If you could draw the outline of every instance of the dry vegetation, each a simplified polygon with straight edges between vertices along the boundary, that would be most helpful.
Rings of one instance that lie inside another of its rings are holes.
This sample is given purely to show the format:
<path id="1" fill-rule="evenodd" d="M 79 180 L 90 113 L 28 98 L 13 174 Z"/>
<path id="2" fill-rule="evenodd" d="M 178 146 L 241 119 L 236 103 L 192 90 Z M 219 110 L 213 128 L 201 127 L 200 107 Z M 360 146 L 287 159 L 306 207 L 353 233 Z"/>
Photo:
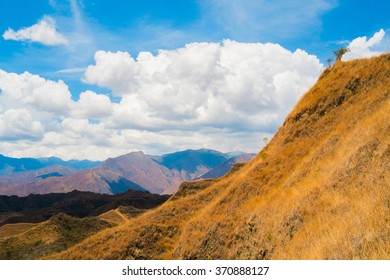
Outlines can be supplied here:
<path id="1" fill-rule="evenodd" d="M 218 180 L 206 180 L 183 184 L 179 192 L 159 208 L 146 212 L 115 227 L 103 230 L 74 246 L 49 258 L 63 259 L 317 259 L 390 259 L 390 55 L 386 54 L 376 58 L 338 63 L 324 71 L 316 85 L 303 97 L 269 144 L 250 163 Z"/>
<path id="2" fill-rule="evenodd" d="M 147 211 L 146 209 L 140 209 L 130 206 L 121 206 L 116 209 L 111 210 L 100 215 L 99 219 L 106 221 L 112 224 L 120 225 L 125 223 L 129 221 L 129 219 L 133 218 Z"/>
<path id="3" fill-rule="evenodd" d="M 11 236 L 17 235 L 26 231 L 32 228 L 37 225 L 34 223 L 17 223 L 15 224 L 10 224 L 4 225 L 0 227 L 0 240 L 3 239 L 7 238 Z"/>
<path id="4" fill-rule="evenodd" d="M 12 224 L 1 227 L 7 229 L 9 234 L 11 229 L 14 231 L 20 230 L 16 234 L 0 239 L 0 259 L 32 259 L 43 258 L 56 252 L 60 252 L 92 235 L 101 230 L 111 226 L 111 224 L 95 217 L 88 217 L 80 219 L 69 216 L 61 213 L 51 217 L 48 221 L 33 225 L 30 224 L 30 228 L 25 224 Z"/>

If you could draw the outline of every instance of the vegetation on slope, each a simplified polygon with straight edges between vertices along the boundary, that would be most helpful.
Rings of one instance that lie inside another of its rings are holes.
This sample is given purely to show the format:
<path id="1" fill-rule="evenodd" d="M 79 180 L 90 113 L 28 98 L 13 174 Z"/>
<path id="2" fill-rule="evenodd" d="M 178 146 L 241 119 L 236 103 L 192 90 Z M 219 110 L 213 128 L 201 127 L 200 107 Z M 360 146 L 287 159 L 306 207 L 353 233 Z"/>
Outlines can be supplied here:
<path id="1" fill-rule="evenodd" d="M 236 172 L 198 188 L 196 192 L 186 192 L 180 197 L 173 197 L 165 204 L 122 225 L 99 233 L 59 254 L 50 257 L 64 259 L 288 259 L 390 259 L 390 54 L 374 58 L 337 63 L 331 68 L 326 69 L 315 86 L 303 97 L 269 144 L 259 154 L 256 158 Z"/>
<path id="2" fill-rule="evenodd" d="M 81 219 L 71 217 L 62 213 L 54 216 L 48 221 L 35 226 L 23 233 L 6 238 L 0 240 L 0 259 L 34 259 L 46 256 L 55 252 L 59 252 L 79 242 L 89 236 L 103 229 L 111 226 L 111 224 L 95 217 L 89 217 Z"/>

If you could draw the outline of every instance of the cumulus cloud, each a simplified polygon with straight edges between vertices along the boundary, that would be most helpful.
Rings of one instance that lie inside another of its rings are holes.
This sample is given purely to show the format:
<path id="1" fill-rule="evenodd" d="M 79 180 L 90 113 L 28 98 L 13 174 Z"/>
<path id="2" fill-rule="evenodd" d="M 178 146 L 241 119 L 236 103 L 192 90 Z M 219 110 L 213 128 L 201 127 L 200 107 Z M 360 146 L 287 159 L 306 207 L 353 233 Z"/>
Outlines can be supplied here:
<path id="1" fill-rule="evenodd" d="M 6 105 L 7 101 L 12 104 L 11 106 L 17 106 L 21 107 L 30 106 L 36 110 L 53 113 L 59 116 L 66 114 L 70 109 L 72 105 L 71 94 L 69 91 L 68 86 L 61 80 L 57 82 L 45 79 L 37 75 L 34 75 L 28 72 L 25 72 L 21 74 L 11 73 L 1 70 L 0 71 L 0 88 L 2 92 L 1 98 Z"/>
<path id="2" fill-rule="evenodd" d="M 84 118 L 88 118 L 95 119 L 107 117 L 111 115 L 113 109 L 113 105 L 110 100 L 110 98 L 106 95 L 96 93 L 92 91 L 88 90 L 80 94 L 78 102 L 74 103 L 73 110 L 74 110 L 72 115 L 78 116 Z"/>
<path id="3" fill-rule="evenodd" d="M 65 45 L 69 43 L 68 39 L 57 31 L 55 19 L 49 16 L 44 16 L 38 23 L 31 26 L 22 28 L 16 31 L 9 27 L 3 34 L 3 39 L 8 40 L 22 41 L 37 42 L 46 45 L 52 46 L 57 45 Z"/>
<path id="4" fill-rule="evenodd" d="M 95 55 L 95 64 L 86 68 L 84 82 L 109 89 L 118 101 L 112 101 L 109 96 L 88 90 L 80 93 L 78 100 L 73 100 L 66 84 L 62 81 L 52 81 L 27 72 L 20 74 L 10 73 L 0 70 L 0 137 L 5 140 L 0 142 L 0 151 L 12 156 L 58 156 L 65 159 L 78 158 L 103 159 L 136 150 L 157 154 L 183 149 L 210 148 L 226 151 L 240 150 L 254 152 L 261 148 L 263 136 L 271 137 L 297 101 L 315 82 L 323 67 L 317 58 L 302 50 L 290 51 L 276 44 L 244 43 L 227 40 L 220 43 L 193 43 L 174 50 L 161 50 L 156 54 L 141 51 L 135 59 L 128 52 L 114 52 L 98 51 Z"/>
<path id="5" fill-rule="evenodd" d="M 23 139 L 31 139 L 36 140 L 42 137 L 44 133 L 44 129 L 42 125 L 39 121 L 34 121 L 29 111 L 25 109 L 8 109 L 4 114 L 0 115 L 0 139 L 4 141 L 8 140 Z"/>
<path id="6" fill-rule="evenodd" d="M 0 69 L 0 138 L 5 141 L 11 141 L 16 142 L 21 140 L 45 138 L 47 133 L 62 133 L 65 139 L 79 139 L 83 135 L 88 138 L 95 139 L 99 139 L 98 132 L 94 135 L 86 132 L 91 131 L 89 127 L 89 119 L 97 119 L 111 115 L 112 104 L 108 96 L 90 91 L 86 91 L 81 93 L 78 100 L 73 100 L 67 85 L 61 80 L 57 81 L 47 80 L 39 76 L 26 72 L 21 74 L 9 73 Z M 70 123 L 71 118 L 76 118 L 79 122 L 74 121 Z M 74 129 L 81 126 L 81 130 Z M 70 129 L 73 124 L 74 128 Z"/>
<path id="7" fill-rule="evenodd" d="M 378 46 L 379 47 L 385 35 L 385 31 L 382 29 L 377 32 L 369 39 L 365 36 L 359 37 L 350 42 L 348 46 L 349 52 L 343 55 L 342 60 L 345 61 L 361 58 L 368 58 L 374 56 L 380 55 L 382 52 L 378 50 Z"/>
<path id="8" fill-rule="evenodd" d="M 122 98 L 113 114 L 110 125 L 120 128 L 134 128 L 142 126 L 148 129 L 158 130 L 206 127 L 225 128 L 233 130 L 256 130 L 270 128 L 274 130 L 299 98 L 315 81 L 323 67 L 318 59 L 302 50 L 291 52 L 276 44 L 242 43 L 226 40 L 222 43 L 193 43 L 177 50 L 160 50 L 157 55 L 142 51 L 136 59 L 126 52 L 108 52 L 100 51 L 95 54 L 95 65 L 88 66 L 84 78 L 85 82 L 110 88 L 114 94 Z"/>

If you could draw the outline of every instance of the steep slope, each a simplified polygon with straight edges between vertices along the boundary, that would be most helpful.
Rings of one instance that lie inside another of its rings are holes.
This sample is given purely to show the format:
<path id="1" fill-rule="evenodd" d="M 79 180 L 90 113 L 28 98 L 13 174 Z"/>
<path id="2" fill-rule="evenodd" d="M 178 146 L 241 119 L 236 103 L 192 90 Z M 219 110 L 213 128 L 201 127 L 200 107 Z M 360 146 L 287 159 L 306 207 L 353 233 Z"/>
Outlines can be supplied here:
<path id="1" fill-rule="evenodd" d="M 183 192 L 180 197 L 174 197 L 154 211 L 149 212 L 119 227 L 106 230 L 51 258 L 68 259 L 287 259 L 390 259 L 390 251 L 390 54 L 375 58 L 337 63 L 322 74 L 317 83 L 300 101 L 269 144 L 259 154 L 256 158 L 237 171 L 217 180 L 194 182 L 195 192 Z"/>

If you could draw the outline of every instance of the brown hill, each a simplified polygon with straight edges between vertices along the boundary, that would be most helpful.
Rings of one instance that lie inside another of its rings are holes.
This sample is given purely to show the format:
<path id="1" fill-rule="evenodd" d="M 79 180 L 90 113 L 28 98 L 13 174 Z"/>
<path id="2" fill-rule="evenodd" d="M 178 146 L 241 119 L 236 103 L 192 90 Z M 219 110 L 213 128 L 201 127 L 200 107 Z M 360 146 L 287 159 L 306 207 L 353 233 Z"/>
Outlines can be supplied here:
<path id="1" fill-rule="evenodd" d="M 390 54 L 374 58 L 345 62 L 338 62 L 331 68 L 325 70 L 314 87 L 301 99 L 272 140 L 254 160 L 219 180 L 206 180 L 193 183 L 194 192 L 189 184 L 179 197 L 175 196 L 158 208 L 148 212 L 120 226 L 105 230 L 58 254 L 49 257 L 61 259 L 291 259 L 390 259 L 390 253 L 390 90 Z"/>

